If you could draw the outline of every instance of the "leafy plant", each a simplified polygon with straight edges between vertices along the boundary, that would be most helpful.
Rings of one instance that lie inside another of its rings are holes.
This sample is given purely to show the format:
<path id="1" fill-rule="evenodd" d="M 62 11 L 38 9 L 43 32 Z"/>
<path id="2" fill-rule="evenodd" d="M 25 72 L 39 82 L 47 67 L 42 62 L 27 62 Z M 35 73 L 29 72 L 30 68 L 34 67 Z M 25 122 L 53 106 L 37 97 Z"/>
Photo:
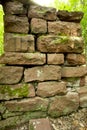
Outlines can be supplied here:
<path id="1" fill-rule="evenodd" d="M 4 14 L 2 6 L 0 4 L 0 55 L 4 52 L 3 47 L 3 37 L 4 29 L 4 25 L 3 22 L 4 24 L 3 20 L 3 16 Z"/>

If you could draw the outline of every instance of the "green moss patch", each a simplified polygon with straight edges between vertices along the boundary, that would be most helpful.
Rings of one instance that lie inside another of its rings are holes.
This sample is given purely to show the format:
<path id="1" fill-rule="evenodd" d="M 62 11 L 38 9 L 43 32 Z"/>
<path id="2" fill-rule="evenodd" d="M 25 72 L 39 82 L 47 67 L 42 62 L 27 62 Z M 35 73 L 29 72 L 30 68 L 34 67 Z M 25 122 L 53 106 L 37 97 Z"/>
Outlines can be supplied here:
<path id="1" fill-rule="evenodd" d="M 19 86 L 21 87 L 16 87 L 16 89 L 13 85 L 13 87 L 9 85 L 1 85 L 0 88 L 0 94 L 5 95 L 11 97 L 27 97 L 27 96 L 29 93 L 29 85 L 25 84 L 23 85 Z"/>

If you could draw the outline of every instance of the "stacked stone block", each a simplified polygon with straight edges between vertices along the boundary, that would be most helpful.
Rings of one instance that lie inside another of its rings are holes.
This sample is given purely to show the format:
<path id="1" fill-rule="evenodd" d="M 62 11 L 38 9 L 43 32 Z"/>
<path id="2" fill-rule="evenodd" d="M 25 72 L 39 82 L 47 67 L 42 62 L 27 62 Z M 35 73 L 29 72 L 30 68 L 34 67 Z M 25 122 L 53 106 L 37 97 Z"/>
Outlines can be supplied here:
<path id="1" fill-rule="evenodd" d="M 83 54 L 84 50 L 84 42 L 82 38 L 80 22 L 83 16 L 83 12 L 77 12 L 57 11 L 53 8 L 44 7 L 37 5 L 25 6 L 25 4 L 18 1 L 6 1 L 3 6 L 5 14 L 4 19 L 5 30 L 4 39 L 4 48 L 5 52 L 0 58 L 0 103 L 0 129 L 6 129 L 6 128 L 26 122 L 30 119 L 50 116 L 53 117 L 57 117 L 69 114 L 83 107 L 87 107 L 87 88 L 85 82 L 85 77 L 87 73 L 87 69 L 85 65 L 85 55 Z"/>

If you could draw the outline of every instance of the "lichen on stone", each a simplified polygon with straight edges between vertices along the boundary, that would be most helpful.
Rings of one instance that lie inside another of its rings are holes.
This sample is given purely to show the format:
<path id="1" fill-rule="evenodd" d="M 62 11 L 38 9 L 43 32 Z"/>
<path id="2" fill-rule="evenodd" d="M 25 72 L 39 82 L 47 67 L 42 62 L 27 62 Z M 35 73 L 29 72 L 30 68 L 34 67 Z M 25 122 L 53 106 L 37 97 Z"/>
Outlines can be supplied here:
<path id="1" fill-rule="evenodd" d="M 52 40 L 51 44 L 64 44 L 68 43 L 69 38 L 66 36 L 59 36 L 57 37 L 53 40 Z"/>

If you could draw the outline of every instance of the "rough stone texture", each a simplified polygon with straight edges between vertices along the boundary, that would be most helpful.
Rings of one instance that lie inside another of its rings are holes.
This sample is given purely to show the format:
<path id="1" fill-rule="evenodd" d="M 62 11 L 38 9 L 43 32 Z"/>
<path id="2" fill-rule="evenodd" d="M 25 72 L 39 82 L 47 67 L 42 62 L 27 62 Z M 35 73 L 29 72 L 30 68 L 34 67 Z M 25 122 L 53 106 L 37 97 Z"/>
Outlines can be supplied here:
<path id="1" fill-rule="evenodd" d="M 20 116 L 24 113 L 22 112 L 11 112 L 7 110 L 3 113 L 2 117 L 4 118 L 4 119 L 16 116 Z"/>
<path id="2" fill-rule="evenodd" d="M 3 114 L 5 112 L 6 108 L 7 107 L 5 107 L 3 102 L 0 102 L 0 114 Z"/>
<path id="3" fill-rule="evenodd" d="M 81 28 L 80 23 L 82 16 L 83 18 L 83 13 L 76 14 L 76 12 L 68 13 L 68 15 L 66 11 L 61 14 L 62 11 L 57 11 L 53 8 L 44 7 L 33 4 L 31 5 L 32 1 L 30 0 L 0 0 L 0 2 L 2 1 L 5 14 L 4 18 L 5 26 L 5 54 L 1 56 L 0 61 L 2 64 L 5 63 L 5 66 L 1 65 L 0 70 L 0 126 L 0 130 L 29 130 L 29 126 L 26 126 L 25 122 L 29 122 L 30 119 L 35 118 L 35 119 L 44 117 L 44 118 L 52 116 L 53 117 L 58 117 L 64 115 L 59 119 L 63 119 L 64 116 L 66 121 L 69 114 L 82 108 L 87 106 L 87 88 L 85 82 L 85 77 L 87 73 L 87 68 L 79 65 L 86 63 L 82 54 L 84 51 L 84 44 L 81 33 Z M 87 124 L 82 122 L 81 127 L 77 127 L 75 124 L 74 118 L 72 122 L 73 127 L 69 127 L 67 123 L 63 124 L 61 120 L 58 123 L 58 129 L 53 127 L 54 130 L 84 130 L 80 129 Z M 87 122 L 87 111 L 85 111 L 82 119 L 78 119 L 81 117 L 75 118 L 81 121 Z M 42 129 L 48 129 L 45 123 L 45 125 Z M 64 73 L 63 77 L 60 72 Z M 64 129 L 66 125 L 66 129 Z"/>
<path id="4" fill-rule="evenodd" d="M 75 90 L 77 88 L 81 86 L 80 83 L 80 81 L 82 77 L 77 78 L 79 77 L 69 77 L 67 78 L 63 78 L 64 81 L 67 82 L 67 86 L 70 92 L 71 90 L 71 88 Z"/>
<path id="5" fill-rule="evenodd" d="M 47 33 L 47 22 L 45 20 L 41 19 L 33 18 L 31 21 L 31 33 L 38 34 L 38 33 L 42 34 Z"/>
<path id="6" fill-rule="evenodd" d="M 25 17 L 19 16 L 21 17 L 14 15 L 5 15 L 4 18 L 5 25 L 4 23 L 5 32 L 14 33 L 22 33 L 27 34 L 29 31 L 29 24 L 28 19 L 25 15 Z"/>
<path id="7" fill-rule="evenodd" d="M 67 95 L 63 96 L 58 96 L 53 98 L 51 102 L 49 107 L 48 114 L 53 117 L 58 117 L 64 115 L 70 114 L 72 112 L 77 110 L 79 106 L 79 97 L 77 93 L 68 93 Z"/>
<path id="8" fill-rule="evenodd" d="M 81 87 L 86 86 L 86 75 L 80 78 L 80 85 Z"/>
<path id="9" fill-rule="evenodd" d="M 66 58 L 67 62 L 67 64 L 72 65 L 81 65 L 86 63 L 86 60 L 85 55 L 81 54 L 68 54 Z"/>
<path id="10" fill-rule="evenodd" d="M 82 38 L 80 37 L 73 37 L 61 36 L 48 35 L 44 36 L 40 36 L 37 40 L 37 49 L 41 52 L 49 52 L 53 53 L 51 52 L 57 53 L 55 52 L 63 53 L 61 52 L 66 53 L 67 52 L 68 53 L 72 53 L 70 52 L 75 53 L 82 53 L 83 52 L 83 48 L 84 44 Z"/>
<path id="11" fill-rule="evenodd" d="M 15 84 L 19 82 L 20 82 L 21 79 L 23 75 L 23 67 L 16 67 L 10 66 L 12 67 L 8 66 L 2 66 L 4 67 L 0 67 L 0 84 Z"/>
<path id="12" fill-rule="evenodd" d="M 46 65 L 46 66 L 39 67 L 35 67 L 29 68 L 25 70 L 24 75 L 25 82 L 36 81 L 43 81 L 56 80 L 60 80 L 61 78 L 61 67 L 57 66 L 50 65 Z"/>
<path id="13" fill-rule="evenodd" d="M 32 53 L 16 53 L 14 52 L 12 53 L 9 52 L 4 54 L 0 57 L 0 62 L 1 64 L 16 65 L 41 65 L 45 63 L 46 62 L 46 58 L 45 54 L 39 53 L 38 52 Z"/>
<path id="14" fill-rule="evenodd" d="M 0 129 L 3 130 L 16 130 L 15 126 L 18 126 L 16 127 L 21 126 L 22 126 L 23 122 L 25 124 L 27 121 L 28 123 L 30 119 L 43 118 L 47 117 L 46 116 L 46 112 L 26 112 L 25 114 L 21 116 L 17 116 L 8 118 L 1 121 L 0 122 Z M 18 128 L 17 130 L 19 130 Z M 25 130 L 25 129 L 24 128 L 24 130 Z M 29 129 L 28 128 L 28 130 L 29 130 Z"/>
<path id="15" fill-rule="evenodd" d="M 4 40 L 4 48 L 5 52 L 34 52 L 35 51 L 34 44 L 34 36 L 32 35 L 25 34 L 23 35 L 19 34 L 5 33 Z"/>
<path id="16" fill-rule="evenodd" d="M 31 84 L 18 84 L 16 85 L 0 85 L 0 100 L 7 100 L 20 98 L 27 97 L 34 97 L 35 95 L 35 90 L 33 85 Z"/>
<path id="17" fill-rule="evenodd" d="M 80 107 L 87 107 L 87 86 L 83 87 L 82 87 L 78 89 L 78 91 L 80 99 Z"/>
<path id="18" fill-rule="evenodd" d="M 30 120 L 29 125 L 29 130 L 33 130 L 31 129 L 36 130 L 43 130 L 44 127 L 44 130 L 52 130 L 52 127 L 51 127 L 49 119 L 43 118 L 41 119 L 34 119 Z"/>
<path id="19" fill-rule="evenodd" d="M 25 9 L 23 5 L 23 4 L 18 1 L 11 1 L 13 2 L 10 1 L 8 2 L 6 2 L 4 6 L 4 10 L 5 14 L 15 14 L 26 15 L 27 11 L 26 7 Z"/>
<path id="20" fill-rule="evenodd" d="M 59 64 L 63 64 L 64 62 L 64 54 L 47 54 L 47 63 L 50 64 L 55 64 L 55 65 Z"/>
<path id="21" fill-rule="evenodd" d="M 21 112 L 32 111 L 40 111 L 38 110 L 43 111 L 47 111 L 48 104 L 48 100 L 46 99 L 44 99 L 39 97 L 35 97 L 35 98 L 26 99 L 18 101 L 17 100 L 13 101 L 7 101 L 5 104 L 6 107 L 9 111 L 13 112 L 17 111 L 16 112 L 18 111 L 20 112 L 23 111 Z"/>
<path id="22" fill-rule="evenodd" d="M 84 13 L 83 15 L 83 12 L 79 12 L 73 11 L 75 12 L 69 12 L 65 10 L 58 10 L 57 15 L 59 19 L 63 21 L 74 22 L 80 22 L 83 17 Z"/>
<path id="23" fill-rule="evenodd" d="M 67 91 L 66 86 L 66 82 L 54 82 L 50 81 L 52 82 L 43 82 L 38 84 L 37 88 L 37 92 L 35 93 L 39 96 L 44 97 L 49 97 L 54 96 L 60 94 L 58 95 L 62 94 L 66 94 Z"/>
<path id="24" fill-rule="evenodd" d="M 22 115 L 25 119 L 23 119 L 25 123 L 27 118 L 27 122 L 30 120 L 28 119 L 39 118 L 46 117 L 46 112 L 37 111 L 35 112 L 11 112 L 9 111 L 7 109 L 3 115 L 3 117 L 4 119 L 16 116 L 22 117 Z M 20 125 L 21 125 L 21 124 L 20 123 Z M 17 124 L 17 126 L 18 126 L 18 125 Z"/>
<path id="25" fill-rule="evenodd" d="M 57 21 L 53 21 L 55 22 L 48 22 L 48 32 L 51 34 L 63 35 L 70 36 L 81 36 L 81 27 L 79 23 L 69 22 Z"/>
<path id="26" fill-rule="evenodd" d="M 63 10 L 58 10 L 57 15 L 59 19 L 63 21 L 74 22 L 80 22 L 83 17 L 84 13 L 83 15 L 83 12 L 70 12 Z"/>
<path id="27" fill-rule="evenodd" d="M 25 123 L 22 123 L 16 126 L 12 126 L 12 127 L 13 128 L 9 127 L 6 129 L 4 130 L 29 130 L 29 125 L 26 121 Z"/>
<path id="28" fill-rule="evenodd" d="M 75 67 L 63 67 L 62 70 L 62 77 L 81 77 L 85 75 L 86 73 L 87 75 L 87 67 L 85 66 L 79 66 Z"/>
<path id="29" fill-rule="evenodd" d="M 33 5 L 35 6 L 30 6 L 29 10 L 28 11 L 28 17 L 31 18 L 41 18 L 47 20 L 51 20 L 52 21 L 57 19 L 56 13 L 56 9 L 55 8 L 51 8 L 40 6 Z"/>

